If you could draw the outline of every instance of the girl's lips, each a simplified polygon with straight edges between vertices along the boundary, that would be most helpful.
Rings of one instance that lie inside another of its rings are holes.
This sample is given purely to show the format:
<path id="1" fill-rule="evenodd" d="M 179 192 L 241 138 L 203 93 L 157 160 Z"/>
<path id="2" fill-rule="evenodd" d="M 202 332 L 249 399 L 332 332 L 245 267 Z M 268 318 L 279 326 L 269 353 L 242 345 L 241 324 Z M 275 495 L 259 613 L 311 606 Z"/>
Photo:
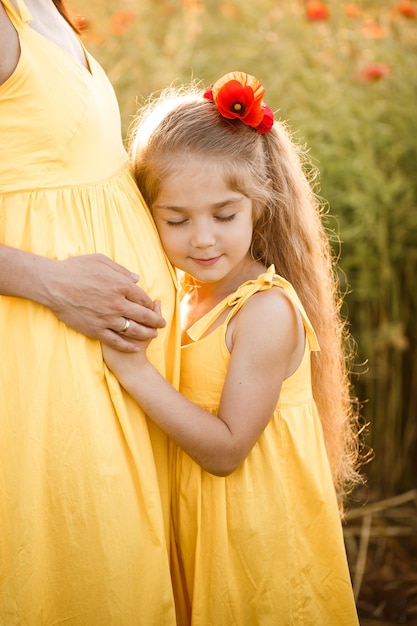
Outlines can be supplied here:
<path id="1" fill-rule="evenodd" d="M 208 259 L 204 259 L 192 258 L 193 261 L 197 264 L 203 266 L 210 266 L 215 264 L 221 257 L 219 256 Z"/>

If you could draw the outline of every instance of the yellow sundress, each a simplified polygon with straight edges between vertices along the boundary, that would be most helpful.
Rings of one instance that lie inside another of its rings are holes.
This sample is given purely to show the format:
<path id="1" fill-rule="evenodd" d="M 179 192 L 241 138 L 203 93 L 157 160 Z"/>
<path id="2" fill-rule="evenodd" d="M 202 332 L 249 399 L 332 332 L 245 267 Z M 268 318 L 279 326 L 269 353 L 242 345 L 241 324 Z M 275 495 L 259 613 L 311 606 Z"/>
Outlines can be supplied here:
<path id="1" fill-rule="evenodd" d="M 317 339 L 300 301 L 289 283 L 275 273 L 272 265 L 266 273 L 243 285 L 195 324 L 188 332 L 193 342 L 182 347 L 180 389 L 184 395 L 213 414 L 217 412 L 230 357 L 225 340 L 227 324 L 253 294 L 276 286 L 284 289 L 303 318 L 307 338 L 304 356 L 296 372 L 284 381 L 276 409 L 267 427 L 242 465 L 228 477 L 216 477 L 203 470 L 185 453 L 177 448 L 173 508 L 173 520 L 177 544 L 179 569 L 176 573 L 176 586 L 185 588 L 185 596 L 179 626 L 316 626 L 357 626 L 358 622 L 344 545 L 342 529 L 319 417 L 312 396 L 310 370 L 310 351 L 318 349 Z M 230 308 L 225 322 L 206 334 L 217 317 Z"/>
<path id="2" fill-rule="evenodd" d="M 169 567 L 169 491 L 167 438 L 147 419 L 104 366 L 99 342 L 81 335 L 58 320 L 47 308 L 23 299 L 0 296 L 0 622 L 1 626 L 174 626 L 175 613 Z M 160 299 L 167 324 L 150 348 L 150 358 L 160 372 L 175 384 L 179 374 L 179 330 L 177 321 L 175 277 L 160 246 L 158 235 L 131 175 L 121 137 L 120 118 L 116 97 L 103 70 L 87 52 L 88 70 L 57 45 L 30 28 L 30 15 L 22 1 L 1 0 L 20 38 L 21 55 L 16 70 L 0 88 L 0 243 L 56 259 L 91 253 L 103 253 L 141 276 L 140 285 L 155 299 Z"/>

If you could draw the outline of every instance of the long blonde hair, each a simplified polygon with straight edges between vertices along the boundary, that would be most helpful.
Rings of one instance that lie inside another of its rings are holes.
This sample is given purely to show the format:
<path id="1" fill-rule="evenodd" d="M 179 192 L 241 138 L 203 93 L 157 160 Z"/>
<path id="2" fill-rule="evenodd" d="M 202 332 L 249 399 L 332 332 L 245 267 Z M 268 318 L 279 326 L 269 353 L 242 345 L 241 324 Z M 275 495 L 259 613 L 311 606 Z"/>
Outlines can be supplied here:
<path id="1" fill-rule="evenodd" d="M 149 101 L 138 113 L 129 135 L 130 153 L 135 177 L 146 202 L 151 207 L 159 191 L 160 182 L 185 153 L 215 160 L 224 167 L 225 179 L 231 188 L 251 198 L 254 208 L 254 229 L 251 250 L 252 256 L 267 266 L 274 264 L 277 272 L 293 285 L 304 306 L 318 337 L 321 351 L 312 355 L 312 375 L 313 393 L 321 418 L 326 447 L 336 490 L 342 503 L 344 496 L 358 480 L 359 450 L 358 440 L 359 422 L 356 402 L 352 399 L 349 373 L 352 353 L 350 337 L 340 311 L 342 302 L 332 249 L 323 224 L 323 206 L 312 188 L 316 172 L 309 162 L 305 149 L 294 141 L 286 125 L 277 120 L 269 133 L 262 135 L 239 120 L 227 120 L 220 115 L 213 103 L 203 97 L 197 82 L 190 85 L 164 90 L 158 98 Z"/>

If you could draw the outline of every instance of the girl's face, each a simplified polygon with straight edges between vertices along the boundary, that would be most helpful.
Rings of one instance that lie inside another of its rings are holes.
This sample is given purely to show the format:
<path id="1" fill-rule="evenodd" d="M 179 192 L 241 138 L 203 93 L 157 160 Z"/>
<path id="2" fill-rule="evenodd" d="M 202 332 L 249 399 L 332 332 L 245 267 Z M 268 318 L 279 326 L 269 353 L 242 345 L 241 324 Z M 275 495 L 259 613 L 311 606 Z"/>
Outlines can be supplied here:
<path id="1" fill-rule="evenodd" d="M 252 201 L 247 197 L 233 190 L 226 184 L 221 165 L 204 158 L 191 156 L 180 160 L 180 165 L 174 167 L 164 179 L 152 208 L 153 216 L 163 245 L 169 258 L 173 265 L 194 277 L 198 282 L 205 283 L 218 282 L 228 277 L 237 275 L 250 259 L 249 251 L 252 239 L 253 227 Z"/>

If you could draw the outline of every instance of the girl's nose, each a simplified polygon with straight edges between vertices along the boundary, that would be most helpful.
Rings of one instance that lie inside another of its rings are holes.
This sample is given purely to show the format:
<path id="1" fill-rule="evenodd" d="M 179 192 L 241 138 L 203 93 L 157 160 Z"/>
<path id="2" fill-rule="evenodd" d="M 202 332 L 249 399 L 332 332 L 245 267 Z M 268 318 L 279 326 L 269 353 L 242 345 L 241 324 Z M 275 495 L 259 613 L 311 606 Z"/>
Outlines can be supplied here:
<path id="1" fill-rule="evenodd" d="M 207 248 L 215 244 L 215 236 L 212 228 L 206 223 L 195 227 L 192 234 L 192 242 L 193 247 L 198 248 Z"/>

